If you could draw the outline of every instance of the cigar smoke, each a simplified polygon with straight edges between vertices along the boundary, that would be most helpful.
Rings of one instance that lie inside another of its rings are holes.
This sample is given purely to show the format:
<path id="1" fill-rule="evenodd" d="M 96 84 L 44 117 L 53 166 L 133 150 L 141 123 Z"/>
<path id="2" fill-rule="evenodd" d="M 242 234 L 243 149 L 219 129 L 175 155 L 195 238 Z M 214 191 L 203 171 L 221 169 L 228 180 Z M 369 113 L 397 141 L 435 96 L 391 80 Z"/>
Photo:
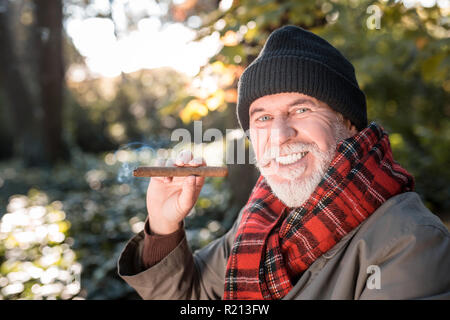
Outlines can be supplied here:
<path id="1" fill-rule="evenodd" d="M 163 143 L 151 143 L 153 144 L 138 142 L 134 142 L 121 146 L 114 154 L 115 158 L 120 164 L 117 174 L 117 181 L 122 184 L 124 183 L 129 184 L 135 183 L 135 180 L 133 176 L 133 171 L 140 166 L 145 166 L 150 164 L 156 157 L 158 149 L 159 150 L 163 147 Z"/>

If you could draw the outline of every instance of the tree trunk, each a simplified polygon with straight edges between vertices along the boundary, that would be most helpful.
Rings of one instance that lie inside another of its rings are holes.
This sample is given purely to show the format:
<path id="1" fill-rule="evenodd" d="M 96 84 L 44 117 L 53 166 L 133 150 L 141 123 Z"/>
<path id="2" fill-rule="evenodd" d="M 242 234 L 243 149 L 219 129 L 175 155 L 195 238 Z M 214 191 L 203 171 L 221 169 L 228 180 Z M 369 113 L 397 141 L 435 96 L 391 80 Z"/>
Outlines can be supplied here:
<path id="1" fill-rule="evenodd" d="M 23 159 L 25 164 L 30 166 L 46 164 L 45 155 L 42 151 L 43 147 L 43 140 L 41 135 L 39 106 L 35 102 L 29 89 L 26 84 L 20 67 L 22 62 L 17 54 L 16 47 L 14 40 L 16 38 L 12 33 L 8 17 L 11 13 L 11 8 L 8 0 L 0 0 L 0 62 L 2 66 L 0 69 L 0 81 L 5 92 L 9 108 L 9 116 L 12 120 L 12 125 L 14 141 L 12 141 L 15 155 Z"/>
<path id="2" fill-rule="evenodd" d="M 41 104 L 43 111 L 43 126 L 45 141 L 45 150 L 49 159 L 53 164 L 59 159 L 68 160 L 68 150 L 62 138 L 63 102 L 64 67 L 62 51 L 62 24 L 63 16 L 61 0 L 35 0 L 36 16 L 37 40 L 39 72 L 38 79 L 39 79 Z"/>

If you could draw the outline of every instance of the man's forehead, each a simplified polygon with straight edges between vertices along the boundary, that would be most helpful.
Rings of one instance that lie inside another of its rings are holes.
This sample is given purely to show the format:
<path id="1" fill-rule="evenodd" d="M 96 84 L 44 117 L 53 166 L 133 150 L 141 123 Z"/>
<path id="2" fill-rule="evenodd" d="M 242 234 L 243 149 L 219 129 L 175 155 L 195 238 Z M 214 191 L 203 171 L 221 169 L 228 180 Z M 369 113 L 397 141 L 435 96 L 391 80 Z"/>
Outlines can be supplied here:
<path id="1" fill-rule="evenodd" d="M 316 106 L 322 106 L 324 103 L 320 101 L 313 97 L 300 93 L 279 93 L 277 94 L 267 95 L 259 98 L 252 102 L 249 109 L 249 113 L 253 113 L 257 109 L 264 109 L 267 107 L 289 107 L 295 105 L 304 104 L 308 104 Z"/>

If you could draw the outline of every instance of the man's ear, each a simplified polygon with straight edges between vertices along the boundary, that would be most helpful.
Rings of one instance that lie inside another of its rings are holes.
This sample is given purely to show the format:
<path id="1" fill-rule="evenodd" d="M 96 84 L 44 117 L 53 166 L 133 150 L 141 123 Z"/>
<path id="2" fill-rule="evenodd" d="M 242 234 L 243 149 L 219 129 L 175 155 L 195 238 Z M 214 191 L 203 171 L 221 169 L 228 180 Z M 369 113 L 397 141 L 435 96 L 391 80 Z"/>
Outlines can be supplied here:
<path id="1" fill-rule="evenodd" d="M 345 119 L 344 124 L 345 122 L 345 125 L 350 132 L 352 137 L 353 136 L 356 135 L 358 132 L 357 128 L 353 125 L 349 119 Z"/>

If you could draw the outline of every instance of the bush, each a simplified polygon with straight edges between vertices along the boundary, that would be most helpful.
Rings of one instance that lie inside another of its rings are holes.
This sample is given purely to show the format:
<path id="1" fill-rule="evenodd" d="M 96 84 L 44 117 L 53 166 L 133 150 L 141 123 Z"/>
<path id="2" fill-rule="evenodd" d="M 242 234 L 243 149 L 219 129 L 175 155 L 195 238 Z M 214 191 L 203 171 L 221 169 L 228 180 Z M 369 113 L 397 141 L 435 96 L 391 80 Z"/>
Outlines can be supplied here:
<path id="1" fill-rule="evenodd" d="M 146 213 L 145 195 L 149 179 L 130 177 L 130 169 L 139 162 L 132 161 L 132 156 L 137 154 L 135 149 L 123 149 L 120 157 L 115 153 L 109 153 L 99 156 L 77 153 L 72 163 L 59 165 L 50 170 L 34 168 L 28 169 L 21 166 L 19 160 L 0 164 L 0 176 L 2 180 L 0 203 L 6 203 L 7 213 L 3 216 L 0 251 L 2 297 L 6 299 L 26 298 L 31 299 L 71 299 L 75 294 L 77 298 L 94 299 L 140 299 L 135 291 L 124 282 L 117 274 L 117 261 L 128 240 L 143 229 Z M 224 233 L 229 227 L 234 218 L 226 215 L 230 199 L 226 180 L 218 178 L 207 178 L 197 205 L 185 222 L 188 239 L 193 250 L 201 247 Z M 74 274 L 71 267 L 79 268 L 81 273 L 76 281 L 81 285 L 78 292 L 71 295 L 64 293 L 65 284 L 56 278 L 50 284 L 58 284 L 54 287 L 55 293 L 48 295 L 34 293 L 32 289 L 35 284 L 42 286 L 41 277 L 31 278 L 26 276 L 35 265 L 52 275 L 64 271 L 70 271 L 73 278 Z M 41 239 L 38 235 L 43 226 L 54 229 L 58 226 L 59 237 L 57 242 L 49 238 Z M 60 259 L 45 267 L 37 264 L 43 256 L 60 254 Z M 12 238 L 19 231 L 28 231 L 30 239 L 39 239 L 29 244 L 23 242 L 25 238 Z M 21 218 L 22 224 L 13 229 L 6 227 L 14 221 L 13 217 Z M 66 252 L 72 252 L 73 263 L 69 266 L 63 258 Z M 39 226 L 29 216 L 38 214 L 42 215 Z"/>
<path id="2" fill-rule="evenodd" d="M 71 248 L 74 239 L 67 237 L 70 226 L 70 222 L 66 220 L 66 215 L 62 208 L 62 202 L 54 201 L 49 204 L 46 194 L 33 189 L 26 195 L 16 195 L 10 198 L 7 208 L 7 212 L 0 221 L 0 268 L 0 299 L 72 299 L 80 292 L 80 284 L 81 264 L 76 261 L 76 254 Z"/>

